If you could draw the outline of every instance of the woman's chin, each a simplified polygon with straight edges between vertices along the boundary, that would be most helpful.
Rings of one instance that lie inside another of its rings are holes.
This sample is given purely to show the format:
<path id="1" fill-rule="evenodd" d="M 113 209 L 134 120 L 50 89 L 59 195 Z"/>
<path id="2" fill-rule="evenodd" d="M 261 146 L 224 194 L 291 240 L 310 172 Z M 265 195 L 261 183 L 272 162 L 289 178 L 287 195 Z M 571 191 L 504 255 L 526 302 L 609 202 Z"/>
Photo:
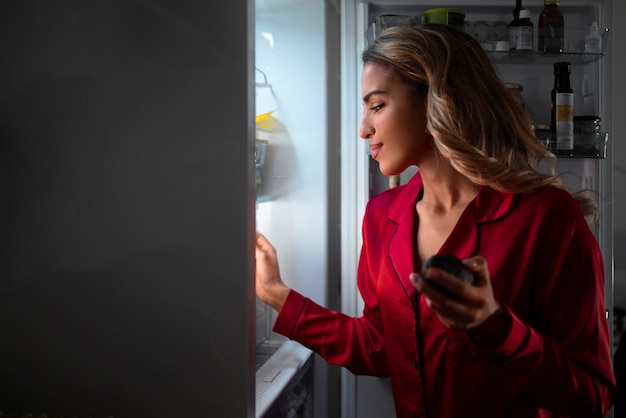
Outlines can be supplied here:
<path id="1" fill-rule="evenodd" d="M 379 170 L 383 175 L 387 176 L 391 176 L 398 175 L 402 173 L 402 171 L 398 171 L 397 169 L 393 169 L 389 167 L 385 167 L 385 166 L 379 164 Z"/>

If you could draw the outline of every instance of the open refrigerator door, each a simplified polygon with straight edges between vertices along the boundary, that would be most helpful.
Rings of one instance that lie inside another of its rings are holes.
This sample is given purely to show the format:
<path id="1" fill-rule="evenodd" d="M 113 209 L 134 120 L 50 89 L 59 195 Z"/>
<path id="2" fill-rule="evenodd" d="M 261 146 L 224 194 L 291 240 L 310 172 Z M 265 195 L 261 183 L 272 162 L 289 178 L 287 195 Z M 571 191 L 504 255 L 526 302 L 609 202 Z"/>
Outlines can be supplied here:
<path id="1" fill-rule="evenodd" d="M 328 177 L 328 112 L 326 19 L 328 11 L 325 1 L 257 0 L 255 21 L 256 131 L 256 181 L 257 185 L 256 230 L 265 235 L 277 250 L 282 278 L 288 286 L 321 304 L 326 304 L 327 290 L 328 208 L 329 204 Z M 256 341 L 257 345 L 257 416 L 311 416 L 314 385 L 320 385 L 324 391 L 322 365 L 313 364 L 313 356 L 310 350 L 273 332 L 272 328 L 277 316 L 275 311 L 257 299 Z M 315 383 L 311 380 L 314 367 L 316 376 Z"/>

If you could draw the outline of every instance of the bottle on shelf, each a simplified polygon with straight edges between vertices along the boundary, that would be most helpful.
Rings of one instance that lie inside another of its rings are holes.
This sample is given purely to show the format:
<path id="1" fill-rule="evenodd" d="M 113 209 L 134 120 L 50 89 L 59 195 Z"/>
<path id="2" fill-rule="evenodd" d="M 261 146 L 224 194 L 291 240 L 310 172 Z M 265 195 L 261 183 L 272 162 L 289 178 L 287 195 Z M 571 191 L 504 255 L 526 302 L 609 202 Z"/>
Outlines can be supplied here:
<path id="1" fill-rule="evenodd" d="M 589 29 L 589 33 L 585 36 L 585 47 L 584 49 L 585 53 L 602 53 L 602 38 L 599 32 L 597 21 L 593 21 Z"/>
<path id="2" fill-rule="evenodd" d="M 520 19 L 518 34 L 516 41 L 516 50 L 521 51 L 533 51 L 533 24 L 531 21 L 531 15 L 530 10 L 522 9 L 519 14 L 519 21 Z"/>
<path id="3" fill-rule="evenodd" d="M 559 5 L 559 0 L 544 0 L 544 7 L 538 19 L 538 52 L 561 53 L 564 51 L 564 21 L 563 14 Z"/>
<path id="4" fill-rule="evenodd" d="M 554 86 L 551 95 L 552 108 L 551 111 L 551 127 L 556 139 L 556 149 L 558 154 L 564 155 L 568 155 L 572 153 L 574 148 L 573 118 L 574 108 L 574 94 L 570 84 L 570 78 L 571 66 L 569 62 L 556 62 L 554 65 Z"/>
<path id="5" fill-rule="evenodd" d="M 511 51 L 512 50 L 516 49 L 517 39 L 519 32 L 519 22 L 520 24 L 519 16 L 520 10 L 522 10 L 521 0 L 516 0 L 516 6 L 513 12 L 513 20 L 509 24 L 507 29 L 508 33 L 509 43 Z"/>

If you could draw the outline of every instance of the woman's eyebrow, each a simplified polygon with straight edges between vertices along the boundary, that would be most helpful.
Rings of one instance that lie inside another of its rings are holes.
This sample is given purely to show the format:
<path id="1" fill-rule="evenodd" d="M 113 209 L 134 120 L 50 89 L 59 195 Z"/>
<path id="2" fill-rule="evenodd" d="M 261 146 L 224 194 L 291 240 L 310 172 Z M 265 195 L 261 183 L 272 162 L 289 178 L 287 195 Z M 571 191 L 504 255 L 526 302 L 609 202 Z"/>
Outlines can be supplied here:
<path id="1" fill-rule="evenodd" d="M 363 102 L 366 103 L 368 102 L 372 95 L 381 94 L 386 94 L 387 92 L 383 90 L 374 90 L 370 92 L 363 97 Z"/>

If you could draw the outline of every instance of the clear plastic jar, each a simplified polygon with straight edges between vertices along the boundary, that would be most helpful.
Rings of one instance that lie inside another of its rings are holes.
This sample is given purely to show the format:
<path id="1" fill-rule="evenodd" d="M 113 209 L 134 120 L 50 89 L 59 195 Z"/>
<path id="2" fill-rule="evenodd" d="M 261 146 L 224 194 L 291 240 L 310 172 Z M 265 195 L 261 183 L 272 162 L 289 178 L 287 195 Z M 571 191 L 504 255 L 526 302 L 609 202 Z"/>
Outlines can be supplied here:
<path id="1" fill-rule="evenodd" d="M 504 85 L 506 88 L 513 96 L 522 106 L 532 121 L 534 118 L 532 111 L 527 104 L 523 96 L 523 87 L 521 84 L 513 83 L 505 83 Z"/>
<path id="2" fill-rule="evenodd" d="M 601 118 L 597 116 L 574 116 L 573 124 L 574 133 L 587 134 L 599 134 L 601 131 Z"/>
<path id="3" fill-rule="evenodd" d="M 539 142 L 543 144 L 548 151 L 553 152 L 554 150 L 555 144 L 553 140 L 551 131 L 549 125 L 535 125 L 534 128 L 535 136 Z"/>

